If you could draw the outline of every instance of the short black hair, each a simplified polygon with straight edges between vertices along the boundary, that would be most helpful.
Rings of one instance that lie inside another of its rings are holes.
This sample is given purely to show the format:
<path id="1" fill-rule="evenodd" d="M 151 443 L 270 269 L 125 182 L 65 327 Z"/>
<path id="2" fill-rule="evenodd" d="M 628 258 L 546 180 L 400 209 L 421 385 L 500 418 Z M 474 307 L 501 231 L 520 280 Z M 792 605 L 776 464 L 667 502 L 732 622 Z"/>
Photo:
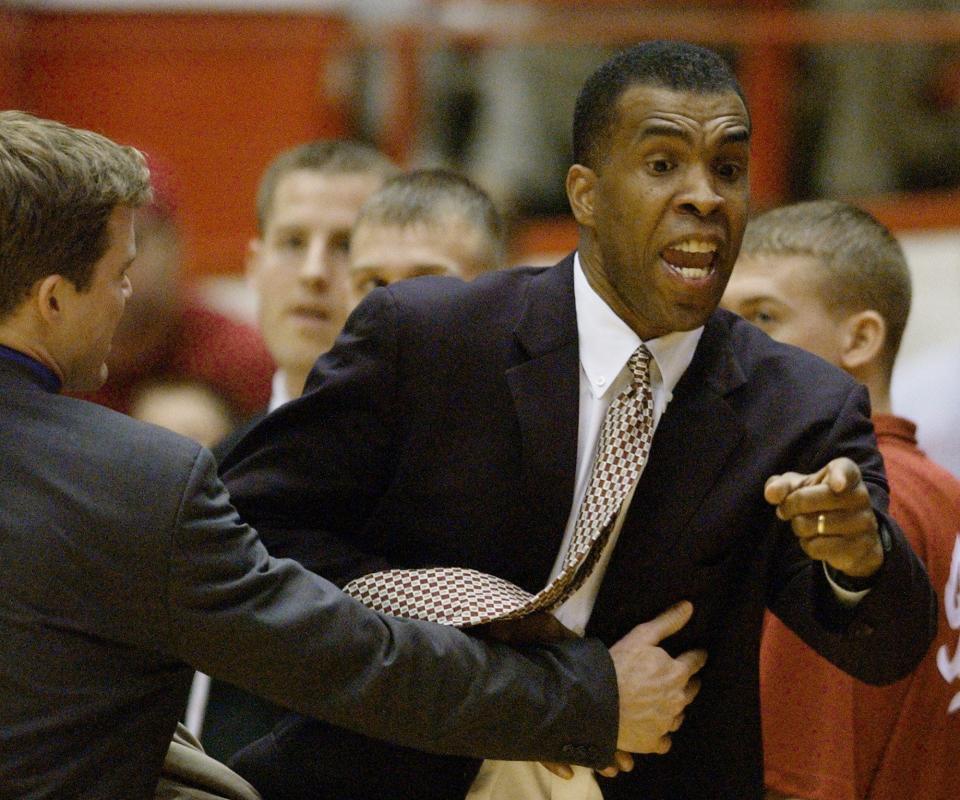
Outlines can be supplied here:
<path id="1" fill-rule="evenodd" d="M 573 123 L 573 156 L 576 163 L 595 169 L 602 163 L 609 134 L 616 121 L 618 100 L 627 89 L 636 85 L 656 86 L 676 91 L 690 91 L 707 94 L 734 91 L 747 104 L 743 92 L 730 64 L 716 52 L 696 45 L 677 41 L 652 41 L 638 44 L 617 54 L 599 67 L 586 81 L 577 97 Z"/>

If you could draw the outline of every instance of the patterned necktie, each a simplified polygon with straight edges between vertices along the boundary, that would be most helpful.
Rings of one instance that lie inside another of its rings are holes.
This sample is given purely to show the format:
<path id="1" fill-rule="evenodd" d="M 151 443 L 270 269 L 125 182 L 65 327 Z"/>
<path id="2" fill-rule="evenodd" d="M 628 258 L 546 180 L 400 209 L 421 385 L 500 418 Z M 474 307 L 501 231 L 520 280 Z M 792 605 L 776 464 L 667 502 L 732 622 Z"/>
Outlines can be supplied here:
<path id="1" fill-rule="evenodd" d="M 344 591 L 374 609 L 396 616 L 427 620 L 460 627 L 466 627 L 524 616 L 535 611 L 552 609 L 561 603 L 581 586 L 595 567 L 613 528 L 619 510 L 646 463 L 653 436 L 653 402 L 649 373 L 650 353 L 642 343 L 627 361 L 633 376 L 633 382 L 613 400 L 605 416 L 598 443 L 597 455 L 568 549 L 558 575 L 535 596 L 505 580 L 470 569 L 453 567 L 384 571 L 363 576 L 346 585 Z"/>

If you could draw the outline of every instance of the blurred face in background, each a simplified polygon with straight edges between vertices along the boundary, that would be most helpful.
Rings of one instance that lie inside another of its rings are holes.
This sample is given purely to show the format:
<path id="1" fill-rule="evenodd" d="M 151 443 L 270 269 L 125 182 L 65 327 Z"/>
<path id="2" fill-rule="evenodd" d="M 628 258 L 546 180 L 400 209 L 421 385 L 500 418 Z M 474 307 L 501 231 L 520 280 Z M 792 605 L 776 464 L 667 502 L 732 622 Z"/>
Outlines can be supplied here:
<path id="1" fill-rule="evenodd" d="M 469 279 L 495 265 L 495 256 L 483 231 L 462 217 L 452 215 L 435 223 L 420 222 L 402 226 L 362 221 L 355 228 L 350 247 L 350 267 L 353 289 L 359 299 L 377 286 L 385 286 L 400 280 L 426 275 L 448 275 Z"/>
<path id="2" fill-rule="evenodd" d="M 114 379 L 120 379 L 146 369 L 163 350 L 173 329 L 180 317 L 181 306 L 180 277 L 182 254 L 180 235 L 172 218 L 158 215 L 148 208 L 138 211 L 135 224 L 137 253 L 128 273 L 134 290 L 121 320 L 113 350 L 108 361 L 111 374 Z"/>
<path id="3" fill-rule="evenodd" d="M 775 340 L 801 347 L 840 367 L 845 330 L 840 324 L 844 313 L 826 307 L 830 295 L 823 285 L 823 267 L 817 259 L 804 255 L 777 255 L 765 253 L 740 255 L 721 300 L 721 306 L 736 313 L 763 330 Z"/>
<path id="4" fill-rule="evenodd" d="M 267 346 L 280 368 L 290 373 L 306 375 L 318 356 L 330 348 L 354 304 L 348 261 L 351 230 L 363 202 L 381 186 L 382 178 L 371 174 L 330 174 L 302 168 L 286 174 L 277 184 L 272 207 L 260 237 L 250 242 L 247 263 L 248 275 L 258 298 L 258 320 Z"/>

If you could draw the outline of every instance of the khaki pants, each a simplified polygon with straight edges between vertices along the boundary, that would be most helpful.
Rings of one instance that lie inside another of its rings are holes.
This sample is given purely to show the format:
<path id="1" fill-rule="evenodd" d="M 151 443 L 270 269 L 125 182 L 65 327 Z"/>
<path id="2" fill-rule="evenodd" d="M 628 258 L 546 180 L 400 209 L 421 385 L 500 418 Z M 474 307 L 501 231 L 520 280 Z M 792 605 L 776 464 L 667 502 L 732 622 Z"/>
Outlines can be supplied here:
<path id="1" fill-rule="evenodd" d="M 178 724 L 165 759 L 154 800 L 262 800 L 260 794 L 245 780 L 223 764 L 207 755 L 201 745 L 185 726 Z"/>

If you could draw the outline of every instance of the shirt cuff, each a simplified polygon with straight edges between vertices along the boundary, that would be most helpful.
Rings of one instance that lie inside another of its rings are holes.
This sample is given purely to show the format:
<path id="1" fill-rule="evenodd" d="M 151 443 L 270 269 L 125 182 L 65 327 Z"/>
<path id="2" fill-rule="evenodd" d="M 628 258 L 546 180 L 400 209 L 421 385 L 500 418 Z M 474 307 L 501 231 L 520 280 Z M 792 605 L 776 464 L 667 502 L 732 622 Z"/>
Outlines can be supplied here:
<path id="1" fill-rule="evenodd" d="M 829 566 L 826 562 L 822 562 L 826 578 L 839 602 L 846 607 L 852 607 L 856 605 L 869 593 L 878 577 L 878 573 L 862 578 L 845 575 L 841 572 Z M 885 559 L 892 546 L 890 534 L 883 521 L 879 520 L 879 527 L 878 532 Z"/>
<path id="2" fill-rule="evenodd" d="M 872 587 L 868 587 L 861 590 L 852 590 L 844 588 L 838 584 L 831 573 L 838 574 L 827 565 L 827 562 L 822 562 L 825 576 L 833 592 L 840 604 L 848 608 L 856 606 L 870 591 Z"/>

